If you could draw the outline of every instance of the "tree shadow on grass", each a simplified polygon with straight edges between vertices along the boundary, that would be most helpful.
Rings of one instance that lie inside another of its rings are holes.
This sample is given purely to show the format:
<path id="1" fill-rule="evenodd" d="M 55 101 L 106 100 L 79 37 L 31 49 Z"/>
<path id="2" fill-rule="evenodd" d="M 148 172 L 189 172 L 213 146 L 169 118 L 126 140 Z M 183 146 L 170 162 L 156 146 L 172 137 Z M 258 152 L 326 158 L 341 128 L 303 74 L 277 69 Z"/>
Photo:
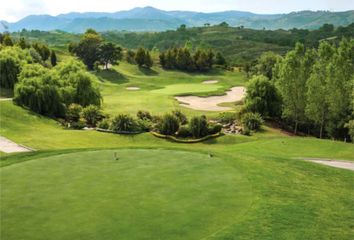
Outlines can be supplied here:
<path id="1" fill-rule="evenodd" d="M 107 69 L 94 73 L 99 79 L 102 82 L 108 81 L 108 82 L 117 84 L 121 84 L 129 82 L 128 78 L 114 69 L 110 68 L 112 69 Z"/>
<path id="2" fill-rule="evenodd" d="M 144 75 L 151 76 L 155 76 L 159 74 L 158 72 L 152 69 L 150 69 L 143 67 L 138 67 L 138 68 L 142 74 L 143 73 Z"/>

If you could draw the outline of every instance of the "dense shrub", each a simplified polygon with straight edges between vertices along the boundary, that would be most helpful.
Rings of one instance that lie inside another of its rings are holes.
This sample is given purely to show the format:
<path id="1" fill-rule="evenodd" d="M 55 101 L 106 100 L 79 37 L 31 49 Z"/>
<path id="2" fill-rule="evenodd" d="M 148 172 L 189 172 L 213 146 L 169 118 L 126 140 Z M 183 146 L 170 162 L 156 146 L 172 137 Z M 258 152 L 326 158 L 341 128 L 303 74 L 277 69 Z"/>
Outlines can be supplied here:
<path id="1" fill-rule="evenodd" d="M 223 124 L 227 124 L 232 123 L 238 118 L 237 113 L 233 112 L 223 112 L 219 114 L 217 118 L 218 122 Z"/>
<path id="2" fill-rule="evenodd" d="M 82 116 L 86 121 L 88 125 L 93 127 L 96 126 L 97 122 L 100 121 L 103 117 L 102 113 L 99 107 L 98 107 L 94 105 L 90 105 L 82 109 L 82 113 L 81 114 Z"/>
<path id="3" fill-rule="evenodd" d="M 69 123 L 69 127 L 73 129 L 80 130 L 86 127 L 85 121 L 82 119 L 81 119 L 78 121 Z"/>
<path id="4" fill-rule="evenodd" d="M 264 121 L 259 113 L 253 113 L 249 112 L 251 113 L 245 113 L 242 117 L 242 123 L 244 127 L 250 130 L 259 130 Z"/>
<path id="5" fill-rule="evenodd" d="M 104 119 L 100 121 L 97 125 L 97 127 L 102 129 L 106 129 L 106 130 L 110 128 L 110 123 L 109 119 Z"/>
<path id="6" fill-rule="evenodd" d="M 151 114 L 147 111 L 139 110 L 137 113 L 137 118 L 143 120 L 152 120 L 152 118 Z"/>
<path id="7" fill-rule="evenodd" d="M 204 136 L 208 135 L 208 125 L 207 120 L 205 116 L 201 116 L 199 117 L 193 117 L 190 121 L 189 125 L 190 131 L 193 137 L 198 138 L 204 137 Z"/>
<path id="8" fill-rule="evenodd" d="M 185 126 L 181 126 L 178 131 L 177 133 L 177 137 L 183 138 L 187 138 L 192 136 L 191 132 L 189 128 L 190 127 Z"/>
<path id="9" fill-rule="evenodd" d="M 161 120 L 160 125 L 159 123 L 158 128 L 159 132 L 165 135 L 174 135 L 177 131 L 179 128 L 179 122 L 177 118 L 174 115 L 170 114 L 165 114 Z"/>
<path id="10" fill-rule="evenodd" d="M 151 130 L 153 127 L 153 122 L 152 124 L 151 120 L 147 119 L 139 119 L 135 122 L 137 123 L 137 128 L 138 130 L 147 132 Z"/>
<path id="11" fill-rule="evenodd" d="M 174 110 L 172 113 L 179 121 L 181 125 L 187 124 L 188 120 L 185 114 L 179 110 Z"/>
<path id="12" fill-rule="evenodd" d="M 66 120 L 70 122 L 75 122 L 79 121 L 81 114 L 82 110 L 83 110 L 81 105 L 77 104 L 74 103 L 69 105 L 66 111 Z"/>
<path id="13" fill-rule="evenodd" d="M 135 121 L 131 116 L 124 114 L 119 114 L 112 119 L 110 129 L 116 132 L 132 132 L 137 130 L 137 125 Z"/>
<path id="14" fill-rule="evenodd" d="M 210 126 L 209 124 L 208 130 L 208 134 L 212 134 L 210 135 L 218 133 L 222 130 L 222 125 L 220 124 L 211 124 Z"/>

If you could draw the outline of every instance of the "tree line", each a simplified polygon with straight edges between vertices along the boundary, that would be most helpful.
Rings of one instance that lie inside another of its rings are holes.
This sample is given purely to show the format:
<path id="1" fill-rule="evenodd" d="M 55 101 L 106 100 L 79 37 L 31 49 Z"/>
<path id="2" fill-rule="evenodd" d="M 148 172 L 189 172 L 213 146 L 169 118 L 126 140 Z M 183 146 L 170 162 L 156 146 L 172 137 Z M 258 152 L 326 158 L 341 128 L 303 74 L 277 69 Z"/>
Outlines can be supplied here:
<path id="1" fill-rule="evenodd" d="M 159 57 L 161 66 L 165 69 L 176 69 L 189 72 L 198 71 L 203 72 L 211 70 L 214 64 L 221 65 L 226 65 L 226 61 L 224 57 L 219 53 L 215 57 L 215 53 L 211 50 L 203 50 L 199 49 L 193 53 L 186 47 L 181 48 L 173 47 L 164 52 L 160 53 Z"/>
<path id="2" fill-rule="evenodd" d="M 297 43 L 294 49 L 288 52 L 284 57 L 271 53 L 263 54 L 258 61 L 249 72 L 254 75 L 249 82 L 246 99 L 246 107 L 252 111 L 261 113 L 264 117 L 277 118 L 286 126 L 291 123 L 295 134 L 299 131 L 308 132 L 312 133 L 320 137 L 328 137 L 342 139 L 350 137 L 354 139 L 354 40 L 349 40 L 344 38 L 337 44 L 333 44 L 326 41 L 321 41 L 318 48 L 306 48 L 302 43 Z"/>

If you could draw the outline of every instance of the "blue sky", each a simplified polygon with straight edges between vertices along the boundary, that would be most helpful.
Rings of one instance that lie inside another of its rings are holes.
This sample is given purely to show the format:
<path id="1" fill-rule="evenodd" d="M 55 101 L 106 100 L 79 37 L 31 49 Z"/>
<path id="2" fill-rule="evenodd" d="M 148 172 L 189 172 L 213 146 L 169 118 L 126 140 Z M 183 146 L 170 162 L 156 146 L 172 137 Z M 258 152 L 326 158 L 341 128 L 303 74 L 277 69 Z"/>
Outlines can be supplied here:
<path id="1" fill-rule="evenodd" d="M 126 10 L 137 7 L 151 6 L 165 10 L 188 10 L 206 12 L 210 12 L 232 10 L 248 11 L 258 13 L 286 13 L 294 11 L 307 10 L 319 10 L 342 11 L 354 9 L 354 0 L 2 0 L 0 8 L 0 20 L 16 21 L 30 14 L 46 14 L 55 15 L 74 11 L 79 12 L 95 11 L 108 12 L 113 12 L 121 10 Z"/>

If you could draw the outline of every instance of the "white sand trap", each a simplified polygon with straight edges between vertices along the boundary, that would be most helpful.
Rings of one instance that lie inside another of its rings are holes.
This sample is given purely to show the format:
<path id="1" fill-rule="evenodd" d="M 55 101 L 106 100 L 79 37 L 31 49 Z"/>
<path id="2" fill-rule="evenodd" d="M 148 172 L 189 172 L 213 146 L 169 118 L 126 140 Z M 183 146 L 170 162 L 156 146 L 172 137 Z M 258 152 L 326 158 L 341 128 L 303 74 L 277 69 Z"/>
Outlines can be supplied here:
<path id="1" fill-rule="evenodd" d="M 136 91 L 141 89 L 138 87 L 128 87 L 125 89 L 132 91 Z"/>
<path id="2" fill-rule="evenodd" d="M 321 164 L 338 168 L 348 169 L 354 171 L 354 162 L 329 159 L 311 158 L 302 158 L 305 160 L 313 162 L 320 164 Z"/>
<path id="3" fill-rule="evenodd" d="M 189 108 L 197 110 L 212 111 L 223 111 L 232 110 L 232 108 L 228 107 L 226 107 L 218 106 L 218 104 L 230 102 L 234 102 L 242 100 L 244 97 L 246 92 L 244 87 L 234 87 L 227 91 L 225 95 L 219 96 L 202 97 L 192 96 L 185 96 L 175 97 L 180 103 L 180 105 Z"/>
<path id="4" fill-rule="evenodd" d="M 20 152 L 27 152 L 32 151 L 32 149 L 25 147 L 15 143 L 8 139 L 4 137 L 0 136 L 0 151 L 7 153 Z"/>
<path id="5" fill-rule="evenodd" d="M 218 80 L 207 80 L 205 81 L 201 82 L 204 84 L 213 84 L 218 83 Z"/>

